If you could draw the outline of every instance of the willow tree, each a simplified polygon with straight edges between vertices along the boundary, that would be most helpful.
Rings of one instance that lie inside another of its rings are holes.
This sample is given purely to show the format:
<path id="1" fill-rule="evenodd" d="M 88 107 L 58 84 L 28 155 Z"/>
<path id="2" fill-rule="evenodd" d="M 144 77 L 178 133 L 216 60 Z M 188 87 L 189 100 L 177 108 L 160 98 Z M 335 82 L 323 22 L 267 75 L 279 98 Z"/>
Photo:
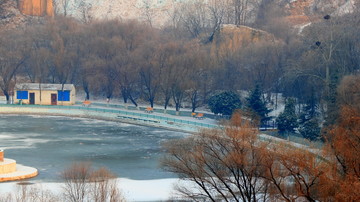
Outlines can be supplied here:
<path id="1" fill-rule="evenodd" d="M 14 80 L 17 73 L 19 69 L 24 63 L 29 56 L 29 50 L 25 38 L 21 32 L 17 30 L 13 32 L 0 32 L 0 87 L 4 94 L 8 103 L 10 100 L 11 90 L 13 87 L 15 82 Z"/>

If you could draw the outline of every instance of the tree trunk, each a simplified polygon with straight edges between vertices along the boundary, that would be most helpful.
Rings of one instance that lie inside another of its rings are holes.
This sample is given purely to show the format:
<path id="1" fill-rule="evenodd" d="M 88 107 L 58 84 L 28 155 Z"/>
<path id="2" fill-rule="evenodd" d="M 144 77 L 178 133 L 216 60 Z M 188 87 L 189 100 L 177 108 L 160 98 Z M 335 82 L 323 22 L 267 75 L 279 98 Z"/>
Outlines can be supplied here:
<path id="1" fill-rule="evenodd" d="M 7 90 L 3 90 L 3 92 L 6 98 L 6 103 L 9 104 L 10 104 L 10 96 Z"/>
<path id="2" fill-rule="evenodd" d="M 149 100 L 151 108 L 155 107 L 154 106 L 154 98 L 153 98 L 149 99 Z"/>
<path id="3" fill-rule="evenodd" d="M 192 112 L 196 112 L 195 111 L 197 107 L 197 101 L 198 103 L 197 99 L 198 97 L 197 94 L 198 96 L 198 92 L 196 89 L 192 94 L 191 98 L 192 106 Z"/>
<path id="4" fill-rule="evenodd" d="M 132 97 L 130 93 L 129 94 L 129 98 L 133 104 L 137 107 L 138 107 L 138 105 L 133 97 Z"/>
<path id="5" fill-rule="evenodd" d="M 86 98 L 84 99 L 89 100 L 90 99 L 90 95 L 89 88 L 87 82 L 83 81 L 83 88 L 86 94 Z"/>
<path id="6" fill-rule="evenodd" d="M 124 103 L 127 103 L 128 99 L 128 97 L 127 90 L 125 88 L 121 88 L 121 92 L 123 99 Z"/>
<path id="7" fill-rule="evenodd" d="M 42 103 L 42 90 L 41 85 L 42 81 L 39 81 L 39 86 L 40 100 L 40 106 Z"/>
<path id="8" fill-rule="evenodd" d="M 170 100 L 170 96 L 165 96 L 164 110 L 165 109 L 166 110 Z"/>
<path id="9" fill-rule="evenodd" d="M 176 103 L 176 111 L 180 111 L 180 103 Z"/>
<path id="10" fill-rule="evenodd" d="M 86 95 L 86 100 L 89 100 L 90 99 L 90 95 L 89 91 L 85 91 Z"/>

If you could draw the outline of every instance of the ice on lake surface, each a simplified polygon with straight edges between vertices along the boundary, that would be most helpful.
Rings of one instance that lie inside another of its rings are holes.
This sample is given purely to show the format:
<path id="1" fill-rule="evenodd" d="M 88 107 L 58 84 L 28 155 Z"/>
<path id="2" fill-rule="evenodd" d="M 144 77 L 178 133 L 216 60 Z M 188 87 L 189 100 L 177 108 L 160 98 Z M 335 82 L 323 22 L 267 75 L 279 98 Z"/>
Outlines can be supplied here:
<path id="1" fill-rule="evenodd" d="M 161 147 L 161 143 L 166 140 L 185 137 L 185 133 L 169 131 L 156 128 L 88 119 L 50 116 L 0 115 L 0 148 L 5 149 L 5 157 L 14 159 L 20 164 L 37 168 L 39 171 L 39 176 L 35 179 L 52 181 L 59 180 L 61 171 L 72 163 L 81 161 L 91 162 L 94 167 L 105 167 L 115 173 L 118 177 L 139 180 L 144 180 L 168 178 L 175 177 L 175 175 L 164 171 L 159 168 L 159 160 L 163 154 Z"/>

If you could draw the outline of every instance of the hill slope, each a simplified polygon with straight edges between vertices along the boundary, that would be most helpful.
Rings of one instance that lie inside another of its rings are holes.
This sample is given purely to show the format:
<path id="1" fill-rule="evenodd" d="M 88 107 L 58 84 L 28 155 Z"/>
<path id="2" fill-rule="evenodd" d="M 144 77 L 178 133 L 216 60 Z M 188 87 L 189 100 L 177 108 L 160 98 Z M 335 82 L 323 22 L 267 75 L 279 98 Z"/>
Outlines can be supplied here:
<path id="1" fill-rule="evenodd" d="M 170 22 L 174 9 L 178 8 L 182 5 L 187 4 L 193 0 L 54 0 L 52 5 L 51 0 L 0 0 L 0 27 L 6 28 L 13 27 L 26 23 L 37 18 L 30 18 L 29 15 L 35 16 L 54 15 L 52 14 L 72 16 L 84 21 L 88 21 L 96 19 L 134 19 L 151 22 L 155 26 L 160 27 Z M 288 20 L 295 25 L 304 24 L 308 23 L 312 18 L 324 13 L 340 15 L 354 11 L 356 0 L 273 0 L 286 11 Z M 197 0 L 201 2 L 208 2 L 211 0 Z"/>
<path id="2" fill-rule="evenodd" d="M 188 4 L 192 0 L 79 0 L 58 0 L 55 5 L 57 13 L 64 13 L 64 8 L 66 13 L 80 18 L 84 16 L 84 13 L 96 19 L 111 19 L 115 18 L 149 20 L 150 17 L 154 25 L 160 26 L 165 24 L 170 20 L 173 10 L 179 7 L 183 4 Z M 285 9 L 289 16 L 293 19 L 294 23 L 304 23 L 302 19 L 318 15 L 321 13 L 333 13 L 339 15 L 350 12 L 354 9 L 355 1 L 357 0 L 325 0 L 327 1 L 319 0 L 273 0 Z M 251 8 L 249 5 L 249 9 L 253 9 L 256 13 L 256 8 Z M 211 1 L 199 0 L 201 2 L 209 2 Z M 64 1 L 68 2 L 67 6 L 63 3 Z M 225 2 L 224 0 L 219 2 Z"/>

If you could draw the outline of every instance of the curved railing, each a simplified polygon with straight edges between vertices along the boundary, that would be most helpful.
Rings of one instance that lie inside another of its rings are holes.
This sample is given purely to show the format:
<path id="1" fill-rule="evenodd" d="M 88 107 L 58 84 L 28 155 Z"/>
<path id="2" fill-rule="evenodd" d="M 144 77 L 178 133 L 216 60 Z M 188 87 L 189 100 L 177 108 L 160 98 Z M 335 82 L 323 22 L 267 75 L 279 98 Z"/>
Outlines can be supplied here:
<path id="1" fill-rule="evenodd" d="M 129 106 L 125 107 L 124 105 L 120 104 L 110 104 L 102 103 L 92 102 L 91 106 L 107 107 L 123 109 L 134 110 L 139 110 L 143 111 L 148 107 L 143 107 L 141 106 L 137 108 L 134 106 Z M 177 112 L 175 110 L 171 110 L 167 109 L 166 112 L 166 114 L 186 117 L 190 117 L 192 113 L 191 111 L 178 111 L 178 115 Z M 201 112 L 204 116 L 206 118 L 215 119 L 219 119 L 219 116 L 211 113 Z M 156 108 L 154 108 L 153 111 L 159 113 L 164 113 L 164 109 Z M 77 102 L 75 103 L 80 105 L 83 103 L 81 102 Z"/>

